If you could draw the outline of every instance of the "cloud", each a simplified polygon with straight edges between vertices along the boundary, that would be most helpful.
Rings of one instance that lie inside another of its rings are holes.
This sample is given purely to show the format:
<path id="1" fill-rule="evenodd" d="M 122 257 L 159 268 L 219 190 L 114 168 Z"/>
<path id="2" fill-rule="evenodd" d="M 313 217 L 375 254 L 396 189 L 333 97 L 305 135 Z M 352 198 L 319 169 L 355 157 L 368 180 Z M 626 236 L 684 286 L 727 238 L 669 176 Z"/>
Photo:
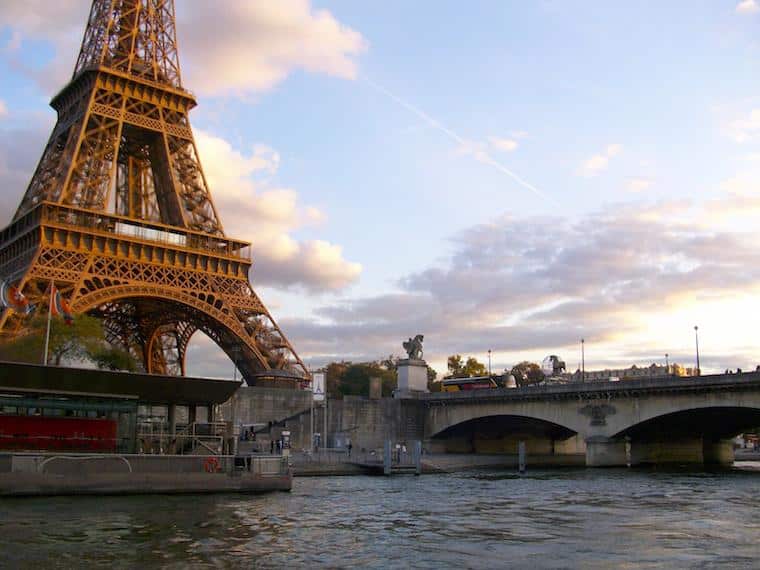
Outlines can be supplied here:
<path id="1" fill-rule="evenodd" d="M 719 186 L 720 190 L 726 193 L 733 195 L 742 194 L 760 196 L 760 183 L 756 180 L 741 176 L 735 176 L 721 182 Z"/>
<path id="2" fill-rule="evenodd" d="M 584 162 L 578 170 L 578 175 L 586 177 L 594 177 L 607 168 L 609 163 L 610 159 L 618 155 L 622 152 L 622 145 L 618 144 L 609 144 L 604 152 L 593 156 Z"/>
<path id="3" fill-rule="evenodd" d="M 0 227 L 4 227 L 10 220 L 21 200 L 31 177 L 33 171 L 42 153 L 51 125 L 46 121 L 29 119 L 25 128 L 0 128 Z"/>
<path id="4" fill-rule="evenodd" d="M 177 2 L 177 32 L 185 85 L 203 95 L 241 95 L 272 89 L 297 69 L 348 79 L 357 77 L 357 57 L 367 49 L 367 42 L 360 33 L 341 23 L 329 11 L 313 9 L 309 0 L 249 1 L 219 0 L 215 2 Z M 85 0 L 4 0 L 0 16 L 0 28 L 10 29 L 10 41 L 4 46 L 3 55 L 13 68 L 36 81 L 47 94 L 61 88 L 72 72 L 87 20 L 90 4 Z M 42 41 L 51 43 L 54 53 L 52 60 L 42 65 L 25 59 L 20 49 L 26 41 Z"/>
<path id="5" fill-rule="evenodd" d="M 728 134 L 738 143 L 743 143 L 755 139 L 760 133 L 760 108 L 751 110 L 749 114 L 743 118 L 735 120 L 729 123 L 727 130 Z"/>
<path id="6" fill-rule="evenodd" d="M 367 49 L 367 43 L 360 33 L 341 23 L 329 11 L 312 9 L 309 0 L 247 1 L 227 0 L 220 2 L 194 2 L 178 5 L 178 32 L 183 61 L 187 62 L 185 83 L 200 93 L 210 95 L 243 94 L 271 89 L 297 69 L 346 79 L 355 79 L 357 74 L 357 57 Z M 209 22 L 214 22 L 213 31 L 209 29 Z"/>
<path id="7" fill-rule="evenodd" d="M 0 100 L 0 119 L 4 118 L 8 113 L 8 111 L 6 103 L 1 99 Z"/>
<path id="8" fill-rule="evenodd" d="M 293 189 L 272 187 L 268 179 L 279 169 L 280 157 L 276 151 L 263 145 L 256 145 L 247 153 L 234 149 L 228 141 L 201 130 L 196 130 L 196 141 L 212 195 L 227 235 L 252 241 L 254 265 L 253 275 L 254 283 L 284 287 L 302 287 L 314 293 L 342 289 L 357 280 L 362 269 L 360 264 L 347 261 L 343 256 L 341 247 L 322 240 L 297 241 L 292 235 L 294 231 L 306 226 L 324 222 L 326 216 L 315 206 L 301 207 L 298 203 L 298 193 Z"/>
<path id="9" fill-rule="evenodd" d="M 740 14 L 752 14 L 760 12 L 760 7 L 756 0 L 743 0 L 736 5 L 735 11 Z"/>
<path id="10" fill-rule="evenodd" d="M 650 178 L 642 177 L 632 177 L 628 179 L 627 189 L 632 192 L 639 192 L 643 191 L 647 189 L 652 186 L 652 181 Z"/>
<path id="11" fill-rule="evenodd" d="M 401 278 L 396 292 L 372 297 L 353 299 L 322 307 L 313 318 L 287 319 L 282 323 L 300 353 L 324 362 L 336 354 L 343 358 L 375 358 L 400 350 L 400 340 L 414 334 L 425 333 L 428 361 L 442 361 L 450 353 L 479 354 L 490 348 L 496 353 L 545 354 L 573 347 L 581 336 L 598 346 L 634 346 L 654 342 L 651 321 L 684 309 L 696 299 L 730 299 L 740 295 L 760 296 L 760 255 L 755 245 L 760 234 L 704 227 L 693 220 L 709 217 L 715 203 L 702 208 L 686 202 L 663 202 L 645 205 L 622 204 L 606 207 L 573 222 L 553 217 L 514 218 L 506 216 L 472 227 L 453 237 L 451 256 L 439 264 Z M 729 197 L 719 203 L 728 208 Z"/>
<path id="12" fill-rule="evenodd" d="M 508 139 L 496 137 L 489 137 L 489 141 L 492 148 L 499 151 L 508 152 L 512 152 L 518 148 L 518 142 L 512 139 Z"/>
<path id="13" fill-rule="evenodd" d="M 89 13 L 90 3 L 84 0 L 59 0 L 53 3 L 46 0 L 4 0 L 0 16 L 0 29 L 7 28 L 10 32 L 10 39 L 0 52 L 11 68 L 32 79 L 48 94 L 62 87 L 72 73 Z M 54 52 L 51 59 L 43 63 L 28 60 L 22 49 L 25 43 L 30 42 L 49 42 L 53 47 Z"/>

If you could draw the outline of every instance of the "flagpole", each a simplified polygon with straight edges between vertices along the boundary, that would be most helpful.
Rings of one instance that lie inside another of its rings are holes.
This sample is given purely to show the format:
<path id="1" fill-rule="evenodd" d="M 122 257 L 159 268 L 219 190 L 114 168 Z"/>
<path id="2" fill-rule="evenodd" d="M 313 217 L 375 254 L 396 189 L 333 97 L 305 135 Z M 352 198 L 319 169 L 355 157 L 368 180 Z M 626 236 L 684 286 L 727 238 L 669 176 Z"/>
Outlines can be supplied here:
<path id="1" fill-rule="evenodd" d="M 53 282 L 51 279 L 50 287 L 49 304 L 49 308 L 47 322 L 47 326 L 44 351 L 44 358 L 43 363 L 46 367 L 48 363 L 48 354 L 49 340 L 51 325 L 52 306 L 53 298 L 53 293 L 54 287 Z"/>

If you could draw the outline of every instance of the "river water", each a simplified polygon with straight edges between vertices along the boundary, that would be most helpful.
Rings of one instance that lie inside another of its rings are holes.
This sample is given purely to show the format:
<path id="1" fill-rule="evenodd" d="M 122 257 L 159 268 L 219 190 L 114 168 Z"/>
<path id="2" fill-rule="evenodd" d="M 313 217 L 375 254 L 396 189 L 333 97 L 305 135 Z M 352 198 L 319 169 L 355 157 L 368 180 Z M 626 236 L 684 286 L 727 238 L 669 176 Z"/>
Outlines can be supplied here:
<path id="1" fill-rule="evenodd" d="M 0 567 L 67 568 L 98 565 L 110 567 L 220 568 L 347 567 L 388 568 L 561 568 L 760 567 L 760 472 L 737 469 L 711 472 L 697 471 L 556 469 L 533 470 L 521 476 L 511 471 L 480 471 L 426 476 L 296 478 L 292 492 L 263 495 L 160 496 L 93 498 L 84 497 L 0 500 Z"/>

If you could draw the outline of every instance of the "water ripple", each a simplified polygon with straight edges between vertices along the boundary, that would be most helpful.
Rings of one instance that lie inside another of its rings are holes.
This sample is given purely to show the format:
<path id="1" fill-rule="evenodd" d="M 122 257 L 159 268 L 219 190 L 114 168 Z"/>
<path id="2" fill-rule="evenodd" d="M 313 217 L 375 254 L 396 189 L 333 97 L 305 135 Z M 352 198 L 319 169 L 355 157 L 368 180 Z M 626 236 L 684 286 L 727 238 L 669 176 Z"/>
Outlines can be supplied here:
<path id="1" fill-rule="evenodd" d="M 168 568 L 257 568 L 302 567 L 431 568 L 452 567 L 475 568 L 609 568 L 703 567 L 748 568 L 755 566 L 758 553 L 757 495 L 760 472 L 687 472 L 571 469 L 530 472 L 524 476 L 502 471 L 387 478 L 356 477 L 297 479 L 292 492 L 255 496 L 234 495 L 0 500 L 0 567 L 35 566 L 66 568 L 83 565 L 116 567 L 157 566 Z"/>

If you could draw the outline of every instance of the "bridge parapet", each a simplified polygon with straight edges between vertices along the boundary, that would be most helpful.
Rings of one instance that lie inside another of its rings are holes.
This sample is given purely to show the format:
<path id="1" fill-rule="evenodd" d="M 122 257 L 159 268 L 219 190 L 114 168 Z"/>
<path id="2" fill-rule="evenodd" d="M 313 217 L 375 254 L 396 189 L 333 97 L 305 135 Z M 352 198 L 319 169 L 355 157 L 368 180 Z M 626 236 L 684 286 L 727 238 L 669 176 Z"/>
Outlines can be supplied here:
<path id="1" fill-rule="evenodd" d="M 618 398 L 625 398 L 648 394 L 683 393 L 754 390 L 760 389 L 760 371 L 746 373 L 707 375 L 696 377 L 672 377 L 665 379 L 642 379 L 612 382 L 596 382 L 530 386 L 519 388 L 503 388 L 488 390 L 477 390 L 454 392 L 440 392 L 420 395 L 418 399 L 423 401 L 429 406 L 474 403 L 481 400 L 486 401 L 582 400 Z"/>

